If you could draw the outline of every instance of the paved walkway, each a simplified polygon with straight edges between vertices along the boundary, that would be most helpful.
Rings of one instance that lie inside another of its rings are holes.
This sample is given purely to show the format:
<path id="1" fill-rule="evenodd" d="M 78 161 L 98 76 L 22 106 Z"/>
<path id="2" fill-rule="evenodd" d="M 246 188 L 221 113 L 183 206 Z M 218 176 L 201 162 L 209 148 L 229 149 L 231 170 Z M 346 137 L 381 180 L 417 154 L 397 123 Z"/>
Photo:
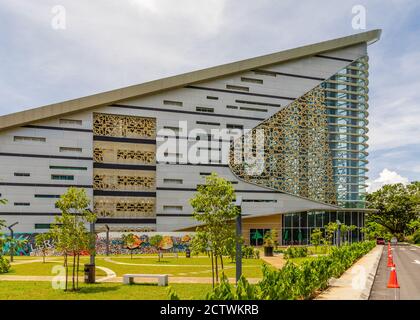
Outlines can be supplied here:
<path id="1" fill-rule="evenodd" d="M 338 279 L 333 279 L 329 282 L 331 286 L 314 299 L 317 300 L 367 300 L 369 297 L 382 252 L 384 246 L 377 246 L 367 254 L 361 258 Z"/>
<path id="2" fill-rule="evenodd" d="M 286 260 L 283 257 L 283 255 L 275 255 L 272 257 L 267 257 L 262 255 L 262 256 L 259 257 L 264 261 L 278 269 L 280 269 L 286 264 Z"/>

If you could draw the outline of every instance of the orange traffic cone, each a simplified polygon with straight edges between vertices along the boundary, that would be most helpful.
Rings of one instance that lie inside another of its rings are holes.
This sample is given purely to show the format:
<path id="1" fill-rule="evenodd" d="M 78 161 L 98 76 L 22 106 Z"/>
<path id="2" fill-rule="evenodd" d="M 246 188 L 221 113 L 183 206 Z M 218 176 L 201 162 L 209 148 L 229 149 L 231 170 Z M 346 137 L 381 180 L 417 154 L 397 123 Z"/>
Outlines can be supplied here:
<path id="1" fill-rule="evenodd" d="M 396 271 L 395 267 L 392 267 L 391 269 L 389 281 L 387 287 L 388 288 L 400 288 L 399 284 L 398 283 Z"/>
<path id="2" fill-rule="evenodd" d="M 387 267 L 395 267 L 395 263 L 394 265 L 392 255 L 390 252 L 388 255 L 388 258 Z"/>

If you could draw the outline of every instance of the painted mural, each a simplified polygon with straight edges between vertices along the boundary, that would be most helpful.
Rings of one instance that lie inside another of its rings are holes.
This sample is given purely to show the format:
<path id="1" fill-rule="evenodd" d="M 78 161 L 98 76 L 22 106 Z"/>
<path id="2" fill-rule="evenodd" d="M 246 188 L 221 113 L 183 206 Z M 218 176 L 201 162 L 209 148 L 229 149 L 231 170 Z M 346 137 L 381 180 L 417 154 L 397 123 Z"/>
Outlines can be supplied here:
<path id="1" fill-rule="evenodd" d="M 132 247 L 134 253 L 157 253 L 158 249 L 162 252 L 184 252 L 190 245 L 194 233 L 178 232 L 169 232 L 165 233 L 153 232 L 132 232 L 136 240 Z M 28 256 L 38 256 L 42 255 L 41 250 L 35 245 L 35 237 L 37 233 L 15 233 L 15 238 L 28 241 L 23 245 L 15 248 L 15 255 Z M 109 250 L 110 254 L 129 254 L 130 250 L 125 246 L 121 235 L 129 233 L 117 232 L 109 232 Z M 106 232 L 101 232 L 96 234 L 96 252 L 98 255 L 102 255 L 106 254 Z M 150 237 L 159 233 L 163 238 L 158 248 L 150 244 L 149 241 Z M 56 251 L 53 241 L 49 241 L 47 244 L 47 256 L 53 256 L 60 255 L 60 253 Z M 2 248 L 3 254 L 10 254 L 10 249 L 9 244 L 6 243 Z"/>
<path id="2" fill-rule="evenodd" d="M 194 233 L 176 232 L 161 233 L 157 232 L 148 232 L 136 233 L 132 232 L 136 240 L 131 247 L 135 253 L 158 253 L 158 248 L 150 244 L 149 240 L 153 235 L 160 234 L 163 238 L 159 245 L 160 252 L 184 252 L 190 245 Z M 118 232 L 110 232 L 109 236 L 110 248 L 110 254 L 130 254 L 130 249 L 124 246 L 122 239 L 122 233 Z M 106 233 L 101 231 L 97 236 L 96 250 L 98 254 L 106 254 Z"/>

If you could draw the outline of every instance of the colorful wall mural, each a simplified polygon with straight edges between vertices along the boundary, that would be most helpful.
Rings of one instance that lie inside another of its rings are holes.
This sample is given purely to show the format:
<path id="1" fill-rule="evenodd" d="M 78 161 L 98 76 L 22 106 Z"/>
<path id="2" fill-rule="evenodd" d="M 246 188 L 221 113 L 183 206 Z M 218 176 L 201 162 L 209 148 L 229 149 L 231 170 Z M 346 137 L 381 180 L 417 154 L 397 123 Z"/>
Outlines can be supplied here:
<path id="1" fill-rule="evenodd" d="M 160 234 L 163 238 L 159 246 L 160 252 L 183 252 L 189 247 L 194 233 L 192 232 L 168 232 L 164 233 L 156 232 L 131 232 L 134 236 L 136 240 L 133 247 L 134 248 L 133 253 L 158 253 L 158 248 L 150 244 L 149 240 L 153 235 Z M 27 243 L 15 249 L 15 255 L 29 256 L 30 255 L 39 256 L 43 254 L 37 247 L 35 243 L 35 237 L 37 233 L 17 233 L 13 236 L 17 239 L 27 240 Z M 110 254 L 129 254 L 130 250 L 125 246 L 121 236 L 130 232 L 109 232 L 109 250 Z M 102 255 L 106 254 L 106 232 L 99 232 L 96 237 L 96 252 L 98 255 Z M 60 253 L 56 251 L 53 241 L 49 241 L 47 244 L 47 255 L 50 256 L 60 255 Z M 2 248 L 3 254 L 10 254 L 10 247 L 7 243 Z"/>

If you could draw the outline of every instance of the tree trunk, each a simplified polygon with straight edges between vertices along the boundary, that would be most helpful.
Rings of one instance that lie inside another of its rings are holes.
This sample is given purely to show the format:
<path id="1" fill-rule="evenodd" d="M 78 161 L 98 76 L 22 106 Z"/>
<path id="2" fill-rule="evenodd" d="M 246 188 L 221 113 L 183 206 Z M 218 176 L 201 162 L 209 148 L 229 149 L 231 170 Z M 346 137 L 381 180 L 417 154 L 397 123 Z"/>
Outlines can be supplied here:
<path id="1" fill-rule="evenodd" d="M 75 267 L 76 255 L 74 251 L 73 254 L 73 261 L 72 276 L 72 289 L 74 292 L 75 288 Z"/>
<path id="2" fill-rule="evenodd" d="M 224 268 L 223 257 L 224 256 L 220 255 L 221 266 L 222 272 L 224 272 Z"/>
<path id="3" fill-rule="evenodd" d="M 76 272 L 76 288 L 78 291 L 79 287 L 79 268 L 80 254 L 77 254 L 77 262 L 76 267 L 77 265 Z"/>
<path id="4" fill-rule="evenodd" d="M 218 267 L 217 255 L 215 255 L 215 267 L 216 279 L 216 283 L 219 283 Z"/>
<path id="5" fill-rule="evenodd" d="M 45 257 L 46 255 L 45 251 L 43 251 L 43 263 L 45 263 Z"/>
<path id="6" fill-rule="evenodd" d="M 64 254 L 64 259 L 65 275 L 65 291 L 69 290 L 68 289 L 68 260 L 67 253 Z"/>
<path id="7" fill-rule="evenodd" d="M 212 273 L 212 287 L 214 288 L 215 283 L 214 274 L 214 268 L 213 255 L 213 251 L 211 251 L 211 257 Z"/>
<path id="8" fill-rule="evenodd" d="M 130 254 L 132 260 L 133 257 L 133 250 L 130 249 Z"/>

